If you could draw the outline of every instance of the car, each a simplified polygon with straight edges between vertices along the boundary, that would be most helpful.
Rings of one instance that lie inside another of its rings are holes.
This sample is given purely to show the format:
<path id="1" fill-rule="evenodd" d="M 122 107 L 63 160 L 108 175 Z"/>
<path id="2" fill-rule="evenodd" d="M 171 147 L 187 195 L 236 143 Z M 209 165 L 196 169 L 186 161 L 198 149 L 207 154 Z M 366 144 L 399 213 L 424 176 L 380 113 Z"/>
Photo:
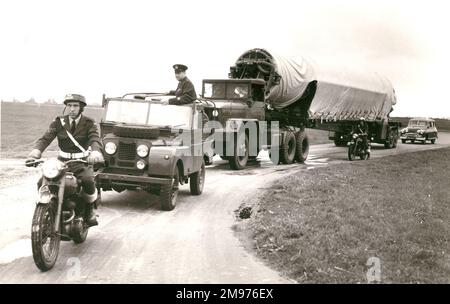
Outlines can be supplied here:
<path id="1" fill-rule="evenodd" d="M 100 124 L 105 158 L 105 166 L 99 170 L 96 176 L 97 187 L 105 191 L 143 190 L 160 196 L 161 208 L 168 211 L 175 209 L 179 185 L 190 183 L 190 191 L 192 195 L 200 195 L 203 191 L 205 180 L 205 162 L 211 158 L 213 154 L 212 141 L 208 140 L 211 130 L 206 134 L 202 128 L 205 117 L 202 104 L 197 102 L 187 105 L 168 105 L 168 99 L 172 97 L 162 94 L 140 93 L 131 93 L 118 98 L 103 98 L 103 116 Z"/>
<path id="2" fill-rule="evenodd" d="M 428 140 L 434 145 L 438 137 L 438 129 L 437 131 L 435 120 L 428 118 L 413 118 L 410 119 L 407 127 L 401 130 L 400 138 L 403 144 L 409 141 L 413 144 L 415 141 L 419 141 L 425 144 Z"/>

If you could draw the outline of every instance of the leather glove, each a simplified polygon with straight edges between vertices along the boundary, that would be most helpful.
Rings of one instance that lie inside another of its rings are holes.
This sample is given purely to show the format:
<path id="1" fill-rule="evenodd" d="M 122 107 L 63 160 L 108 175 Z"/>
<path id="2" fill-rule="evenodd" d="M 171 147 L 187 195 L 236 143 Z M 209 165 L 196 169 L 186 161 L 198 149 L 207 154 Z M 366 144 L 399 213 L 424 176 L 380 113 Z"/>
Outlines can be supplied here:
<path id="1" fill-rule="evenodd" d="M 26 158 L 25 165 L 25 166 L 30 167 L 34 167 L 35 165 L 35 161 L 37 161 L 33 158 L 28 158 L 27 160 Z"/>
<path id="2" fill-rule="evenodd" d="M 97 151 L 92 151 L 89 155 L 87 159 L 88 163 L 91 164 L 102 163 L 104 162 L 104 158 L 101 152 Z"/>
<path id="3" fill-rule="evenodd" d="M 38 149 L 33 149 L 28 156 L 29 159 L 40 159 L 42 154 L 42 152 Z"/>

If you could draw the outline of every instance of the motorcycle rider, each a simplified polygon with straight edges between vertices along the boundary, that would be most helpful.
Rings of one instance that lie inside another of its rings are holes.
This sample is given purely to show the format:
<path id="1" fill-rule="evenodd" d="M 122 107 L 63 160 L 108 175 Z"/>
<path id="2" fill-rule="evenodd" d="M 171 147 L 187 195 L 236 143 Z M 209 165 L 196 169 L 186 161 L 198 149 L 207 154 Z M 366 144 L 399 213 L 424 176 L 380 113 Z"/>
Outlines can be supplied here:
<path id="1" fill-rule="evenodd" d="M 87 221 L 89 226 L 93 226 L 98 225 L 97 216 L 94 210 L 98 196 L 93 173 L 93 169 L 91 165 L 104 162 L 99 130 L 98 126 L 94 120 L 82 114 L 87 103 L 84 96 L 77 94 L 69 94 L 65 96 L 64 103 L 66 107 L 69 111 L 68 115 L 58 117 L 50 124 L 49 128 L 41 138 L 37 140 L 33 149 L 29 155 L 26 162 L 28 163 L 40 158 L 43 152 L 56 137 L 60 150 L 58 159 L 65 161 L 72 159 L 80 159 L 87 160 L 90 165 L 81 162 L 69 163 L 69 171 L 73 173 L 81 182 L 82 188 L 81 195 L 85 200 L 87 208 Z M 38 184 L 39 188 L 42 184 L 42 177 Z"/>
<path id="2" fill-rule="evenodd" d="M 361 136 L 362 140 L 362 144 L 365 152 L 367 153 L 369 148 L 368 140 L 368 136 L 369 132 L 368 126 L 364 117 L 361 117 L 356 127 L 357 128 L 353 130 L 353 133 L 364 134 L 367 136 Z"/>

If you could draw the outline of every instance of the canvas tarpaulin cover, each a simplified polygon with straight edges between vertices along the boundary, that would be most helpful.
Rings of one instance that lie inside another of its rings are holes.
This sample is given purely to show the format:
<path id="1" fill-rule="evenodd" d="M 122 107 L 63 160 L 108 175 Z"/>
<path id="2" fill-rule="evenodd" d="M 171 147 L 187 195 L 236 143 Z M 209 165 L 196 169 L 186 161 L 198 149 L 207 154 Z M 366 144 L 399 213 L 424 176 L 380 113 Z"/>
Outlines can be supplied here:
<path id="1" fill-rule="evenodd" d="M 309 84 L 317 80 L 317 89 L 309 110 L 310 117 L 314 119 L 333 120 L 355 120 L 363 117 L 369 120 L 382 119 L 388 116 L 396 102 L 395 92 L 390 82 L 385 78 L 374 73 L 366 72 L 360 73 L 341 68 L 327 69 L 311 60 L 303 57 L 287 58 L 263 49 L 252 49 L 238 57 L 232 78 L 263 78 L 268 85 L 268 91 L 266 97 L 270 104 L 276 109 L 282 109 L 296 102 L 304 95 Z"/>
<path id="2" fill-rule="evenodd" d="M 279 109 L 287 107 L 302 97 L 306 90 L 309 83 L 316 79 L 316 72 L 313 63 L 309 60 L 303 57 L 289 58 L 284 58 L 276 54 L 272 54 L 274 58 L 275 70 L 281 77 L 278 85 L 272 86 L 267 96 L 267 99 L 274 108 Z"/>
<path id="3" fill-rule="evenodd" d="M 386 119 L 396 102 L 395 92 L 389 80 L 375 73 L 364 72 L 364 73 L 340 69 L 327 69 L 319 68 L 317 74 L 318 80 L 316 93 L 311 104 L 309 112 L 311 118 L 329 121 L 346 120 L 356 120 L 362 117 L 368 120 Z"/>

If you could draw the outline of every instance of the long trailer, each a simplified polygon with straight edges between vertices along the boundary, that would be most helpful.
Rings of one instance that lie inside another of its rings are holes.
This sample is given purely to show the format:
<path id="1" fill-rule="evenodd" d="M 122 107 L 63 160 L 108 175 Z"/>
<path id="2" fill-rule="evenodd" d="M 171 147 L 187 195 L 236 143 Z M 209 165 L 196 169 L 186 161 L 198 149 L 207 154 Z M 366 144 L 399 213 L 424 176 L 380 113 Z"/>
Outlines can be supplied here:
<path id="1" fill-rule="evenodd" d="M 337 146 L 345 146 L 350 139 L 349 134 L 361 117 L 365 119 L 368 125 L 370 135 L 372 142 L 384 144 L 385 148 L 396 148 L 401 124 L 391 121 L 389 116 L 396 102 L 395 90 L 389 80 L 375 73 L 359 73 L 354 71 L 338 69 L 329 69 L 317 68 L 318 74 L 317 78 L 318 80 L 317 90 L 309 110 L 309 115 L 315 128 L 330 131 L 330 139 L 334 141 Z"/>
<path id="2" fill-rule="evenodd" d="M 375 137 L 386 139 L 391 132 L 391 126 L 395 129 L 386 119 L 388 112 L 377 126 L 377 108 L 383 113 L 391 110 L 395 100 L 395 94 L 393 90 L 388 94 L 390 87 L 386 85 L 383 92 L 381 87 L 360 85 L 361 79 L 344 83 L 322 80 L 324 74 L 319 74 L 314 62 L 305 58 L 287 59 L 263 49 L 253 49 L 243 53 L 231 68 L 228 79 L 207 79 L 203 81 L 202 98 L 206 103 L 205 111 L 210 122 L 218 122 L 215 132 L 215 145 L 216 153 L 228 160 L 232 169 L 243 169 L 249 160 L 256 157 L 261 149 L 268 149 L 274 162 L 288 164 L 295 162 L 305 162 L 309 153 L 309 143 L 305 128 L 312 127 L 334 131 L 338 134 L 354 122 L 356 117 L 365 116 L 370 120 Z M 335 105 L 335 116 L 331 111 L 325 112 L 319 111 L 330 105 Z M 393 96 L 393 99 L 386 99 L 385 96 Z M 378 107 L 382 99 L 383 105 Z M 353 107 L 354 111 L 348 111 Z"/>

